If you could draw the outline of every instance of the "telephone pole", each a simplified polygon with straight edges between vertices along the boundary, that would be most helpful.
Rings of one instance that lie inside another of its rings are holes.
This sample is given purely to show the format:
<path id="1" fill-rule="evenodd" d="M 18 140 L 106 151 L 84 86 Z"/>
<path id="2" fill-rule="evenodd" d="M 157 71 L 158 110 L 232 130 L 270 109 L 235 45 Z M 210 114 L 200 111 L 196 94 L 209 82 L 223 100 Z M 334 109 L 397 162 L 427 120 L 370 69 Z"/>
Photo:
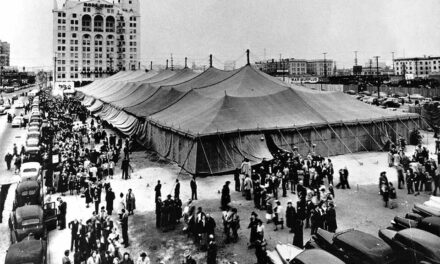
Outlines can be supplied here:
<path id="1" fill-rule="evenodd" d="M 395 52 L 391 52 L 392 56 L 392 66 L 393 72 L 395 68 L 394 63 L 394 58 L 395 60 L 394 56 Z"/>
<path id="2" fill-rule="evenodd" d="M 354 63 L 356 67 L 358 64 L 358 60 L 357 55 L 358 51 L 354 51 L 355 57 Z"/>
<path id="3" fill-rule="evenodd" d="M 324 57 L 324 76 L 326 79 L 327 75 L 327 69 L 326 58 L 326 54 L 328 53 L 325 52 L 323 53 Z"/>
<path id="4" fill-rule="evenodd" d="M 377 82 L 378 98 L 379 100 L 380 96 L 380 87 L 379 70 L 378 60 L 380 56 L 374 56 L 374 57 L 376 60 L 376 69 L 377 79 L 378 77 Z"/>

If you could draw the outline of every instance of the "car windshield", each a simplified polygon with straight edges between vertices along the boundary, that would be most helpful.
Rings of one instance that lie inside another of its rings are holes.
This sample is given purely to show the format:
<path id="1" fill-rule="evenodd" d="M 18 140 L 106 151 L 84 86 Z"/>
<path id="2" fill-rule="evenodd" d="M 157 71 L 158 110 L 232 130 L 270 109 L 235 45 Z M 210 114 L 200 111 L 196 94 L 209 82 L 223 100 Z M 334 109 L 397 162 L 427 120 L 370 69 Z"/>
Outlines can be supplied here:
<path id="1" fill-rule="evenodd" d="M 29 219 L 23 220 L 22 225 L 23 227 L 31 225 L 35 225 L 40 223 L 40 220 L 37 218 L 31 218 L 33 219 Z"/>
<path id="2" fill-rule="evenodd" d="M 20 194 L 23 196 L 30 196 L 35 195 L 36 191 L 37 190 L 31 190 L 27 191 L 24 191 Z"/>
<path id="3" fill-rule="evenodd" d="M 37 169 L 33 168 L 27 168 L 23 170 L 23 172 L 28 173 L 33 172 L 37 172 Z"/>

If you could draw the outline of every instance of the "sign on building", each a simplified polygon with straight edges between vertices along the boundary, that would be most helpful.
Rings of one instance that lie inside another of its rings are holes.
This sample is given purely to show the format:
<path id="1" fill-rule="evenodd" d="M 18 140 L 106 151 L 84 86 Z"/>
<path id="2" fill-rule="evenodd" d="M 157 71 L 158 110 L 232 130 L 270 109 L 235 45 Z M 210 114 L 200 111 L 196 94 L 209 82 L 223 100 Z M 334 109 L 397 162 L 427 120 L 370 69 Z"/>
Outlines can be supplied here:
<path id="1" fill-rule="evenodd" d="M 72 93 L 70 92 L 74 91 L 74 82 L 56 82 L 53 87 L 53 88 L 52 92 L 53 96 L 59 96 L 63 97 L 64 93 Z"/>

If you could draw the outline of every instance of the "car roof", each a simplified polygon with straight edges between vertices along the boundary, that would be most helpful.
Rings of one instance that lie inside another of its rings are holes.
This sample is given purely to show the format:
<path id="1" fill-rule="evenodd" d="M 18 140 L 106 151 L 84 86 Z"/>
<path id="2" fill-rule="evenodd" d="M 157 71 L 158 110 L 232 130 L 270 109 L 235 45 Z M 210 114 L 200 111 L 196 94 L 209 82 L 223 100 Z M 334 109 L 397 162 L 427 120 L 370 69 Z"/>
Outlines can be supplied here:
<path id="1" fill-rule="evenodd" d="M 43 217 L 43 210 L 41 206 L 39 205 L 26 205 L 16 209 L 15 214 L 17 221 L 17 222 L 21 222 L 24 220 L 33 218 L 38 217 L 41 221 Z"/>
<path id="2" fill-rule="evenodd" d="M 320 249 L 309 249 L 311 250 L 306 250 L 296 256 L 295 259 L 290 262 L 290 263 L 294 263 L 294 260 L 297 260 L 303 263 L 308 264 L 320 263 L 333 264 L 344 264 L 344 262 L 338 258 L 324 250 Z"/>
<path id="3" fill-rule="evenodd" d="M 21 167 L 22 169 L 25 168 L 35 168 L 35 167 L 39 168 L 41 167 L 40 163 L 36 162 L 26 162 L 24 163 L 23 163 Z"/>
<path id="4" fill-rule="evenodd" d="M 15 263 L 39 263 L 44 255 L 44 246 L 42 241 L 33 239 L 28 240 L 24 240 L 18 243 L 12 244 L 7 251 L 5 261 L 5 263 L 10 264 Z"/>
<path id="5" fill-rule="evenodd" d="M 388 263 L 391 256 L 394 258 L 394 254 L 392 249 L 389 245 L 379 238 L 367 233 L 357 230 L 348 230 L 348 231 L 336 234 L 334 240 L 338 244 L 342 244 L 346 247 L 354 249 L 360 252 L 370 259 L 377 263 Z"/>
<path id="6" fill-rule="evenodd" d="M 40 189 L 40 185 L 39 182 L 31 180 L 28 181 L 20 182 L 17 186 L 16 191 L 18 192 L 22 192 L 26 190 Z"/>
<path id="7" fill-rule="evenodd" d="M 440 237 L 426 231 L 415 228 L 409 228 L 400 231 L 395 234 L 394 240 L 395 240 L 403 244 L 422 252 L 425 256 L 430 257 L 436 259 L 440 262 Z"/>

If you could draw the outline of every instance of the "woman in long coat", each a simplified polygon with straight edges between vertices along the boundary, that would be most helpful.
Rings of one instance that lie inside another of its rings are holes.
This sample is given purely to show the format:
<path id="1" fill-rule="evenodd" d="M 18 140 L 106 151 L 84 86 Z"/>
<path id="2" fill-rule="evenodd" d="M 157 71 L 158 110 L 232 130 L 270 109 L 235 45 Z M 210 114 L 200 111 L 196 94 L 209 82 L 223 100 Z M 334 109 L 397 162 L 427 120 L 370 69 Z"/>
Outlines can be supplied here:
<path id="1" fill-rule="evenodd" d="M 136 208 L 135 201 L 135 197 L 132 191 L 132 189 L 129 189 L 127 194 L 126 195 L 126 205 L 128 212 L 128 214 L 133 214 L 133 212 Z"/>

